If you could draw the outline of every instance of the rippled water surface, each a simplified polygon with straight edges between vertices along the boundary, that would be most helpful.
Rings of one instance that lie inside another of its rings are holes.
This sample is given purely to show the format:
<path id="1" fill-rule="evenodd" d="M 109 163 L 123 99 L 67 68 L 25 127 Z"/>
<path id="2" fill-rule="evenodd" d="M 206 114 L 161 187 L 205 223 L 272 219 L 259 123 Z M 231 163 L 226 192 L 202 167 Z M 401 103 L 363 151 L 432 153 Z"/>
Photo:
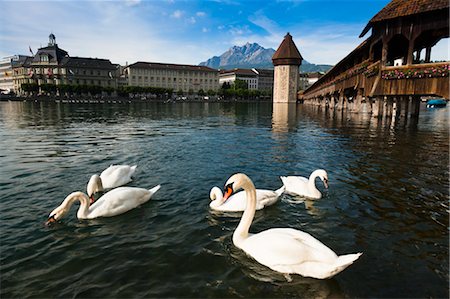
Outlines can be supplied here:
<path id="1" fill-rule="evenodd" d="M 272 107 L 272 103 L 191 103 L 187 104 L 141 103 L 89 104 L 0 102 L 1 297 L 107 298 L 180 297 L 387 297 L 448 297 L 449 267 L 449 109 L 429 110 L 422 108 L 417 125 L 412 122 L 378 122 L 364 115 L 333 113 L 302 105 L 288 111 L 284 105 Z M 280 202 L 257 213 L 250 231 L 256 232 L 273 227 L 290 227 L 306 231 L 322 241 L 339 254 L 363 252 L 361 258 L 343 272 L 328 280 L 318 280 L 292 275 L 292 281 L 247 257 L 232 244 L 231 237 L 241 215 L 213 214 L 209 211 L 209 191 L 212 186 L 222 187 L 229 176 L 236 172 L 246 172 L 258 188 L 275 189 L 281 186 L 280 175 L 308 175 L 316 168 L 325 168 L 329 175 L 329 189 L 325 190 L 318 179 L 316 183 L 325 196 L 316 202 L 284 195 Z M 48 215 L 71 191 L 84 190 L 90 176 L 106 168 L 111 164 L 138 164 L 135 179 L 128 185 L 150 188 L 158 184 L 163 186 L 147 204 L 120 216 L 80 221 L 76 218 L 77 204 L 62 221 L 50 227 L 43 226 Z"/>

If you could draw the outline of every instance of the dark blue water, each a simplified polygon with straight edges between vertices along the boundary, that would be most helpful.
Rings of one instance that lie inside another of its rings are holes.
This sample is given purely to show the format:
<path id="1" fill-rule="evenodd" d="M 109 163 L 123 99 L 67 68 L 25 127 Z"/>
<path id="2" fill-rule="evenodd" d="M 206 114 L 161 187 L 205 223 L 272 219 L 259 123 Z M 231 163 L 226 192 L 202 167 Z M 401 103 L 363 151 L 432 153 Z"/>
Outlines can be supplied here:
<path id="1" fill-rule="evenodd" d="M 0 102 L 0 245 L 1 297 L 109 298 L 178 297 L 299 297 L 449 297 L 449 109 L 431 110 L 422 109 L 418 123 L 385 121 L 379 122 L 366 116 L 335 113 L 301 105 L 288 112 L 283 105 L 272 108 L 272 103 L 188 103 L 178 104 L 150 103 L 81 104 L 18 102 Z M 258 188 L 275 189 L 281 186 L 280 175 L 308 175 L 318 167 L 328 170 L 330 187 L 327 191 L 316 181 L 324 196 L 321 200 L 311 201 L 284 195 L 280 202 L 257 213 L 250 232 L 256 232 L 273 227 L 292 227 L 312 234 L 339 254 L 363 252 L 361 258 L 343 272 L 328 280 L 317 280 L 293 275 L 291 283 L 283 276 L 260 265 L 233 246 L 231 236 L 240 219 L 238 215 L 210 214 L 209 209 L 209 189 L 216 185 L 222 187 L 230 175 L 236 172 L 244 172 L 251 177 Z M 88 178 L 112 164 L 138 164 L 135 180 L 128 185 L 149 188 L 161 183 L 162 188 L 147 204 L 117 217 L 80 221 L 76 217 L 77 204 L 60 223 L 50 227 L 43 226 L 48 214 L 72 191 L 85 191 Z"/>

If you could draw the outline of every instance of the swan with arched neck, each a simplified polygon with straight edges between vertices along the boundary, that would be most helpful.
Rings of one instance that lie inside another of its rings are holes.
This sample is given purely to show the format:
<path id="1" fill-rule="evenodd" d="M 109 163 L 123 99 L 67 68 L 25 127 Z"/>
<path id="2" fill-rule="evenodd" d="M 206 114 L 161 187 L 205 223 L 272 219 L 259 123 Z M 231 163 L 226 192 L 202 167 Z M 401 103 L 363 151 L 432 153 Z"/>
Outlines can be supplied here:
<path id="1" fill-rule="evenodd" d="M 247 198 L 247 205 L 239 223 L 233 234 L 233 244 L 260 263 L 275 271 L 287 274 L 299 274 L 306 277 L 311 277 L 321 279 L 329 278 L 341 272 L 359 258 L 362 253 L 350 254 L 338 256 L 329 248 L 321 242 L 307 233 L 302 231 L 290 228 L 273 228 L 254 234 L 250 234 L 249 230 L 255 214 L 256 208 L 256 190 L 252 181 L 245 174 L 239 173 L 230 177 L 226 183 L 224 197 L 227 198 L 234 192 L 242 188 L 246 192 Z"/>
<path id="2" fill-rule="evenodd" d="M 74 192 L 68 195 L 61 204 L 50 213 L 46 223 L 48 224 L 59 220 L 65 216 L 69 211 L 71 207 L 77 200 L 81 203 L 77 212 L 77 217 L 80 219 L 91 219 L 101 217 L 110 217 L 122 214 L 145 203 L 162 187 L 158 185 L 148 190 L 143 188 L 131 187 L 119 187 L 108 192 L 91 205 L 88 196 L 82 192 Z"/>

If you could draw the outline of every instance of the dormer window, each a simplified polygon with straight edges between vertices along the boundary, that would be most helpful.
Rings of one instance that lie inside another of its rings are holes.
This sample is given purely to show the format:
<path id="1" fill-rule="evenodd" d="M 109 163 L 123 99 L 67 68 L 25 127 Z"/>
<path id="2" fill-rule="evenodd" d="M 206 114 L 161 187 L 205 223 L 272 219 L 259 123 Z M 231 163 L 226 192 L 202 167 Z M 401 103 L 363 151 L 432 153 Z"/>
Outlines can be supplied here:
<path id="1" fill-rule="evenodd" d="M 40 62 L 49 62 L 49 56 L 47 55 L 40 55 Z"/>

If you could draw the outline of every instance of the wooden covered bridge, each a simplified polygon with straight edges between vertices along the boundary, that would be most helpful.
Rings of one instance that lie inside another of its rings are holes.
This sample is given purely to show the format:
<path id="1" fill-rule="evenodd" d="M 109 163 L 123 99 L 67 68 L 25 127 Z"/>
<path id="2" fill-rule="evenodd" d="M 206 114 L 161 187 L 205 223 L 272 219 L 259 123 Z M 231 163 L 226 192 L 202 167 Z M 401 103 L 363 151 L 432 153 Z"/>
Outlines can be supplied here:
<path id="1" fill-rule="evenodd" d="M 441 39 L 449 37 L 449 0 L 393 0 L 372 18 L 360 34 L 361 38 L 372 28 L 372 35 L 364 41 L 313 85 L 302 93 L 298 93 L 298 99 L 304 103 L 325 106 L 331 109 L 346 109 L 352 112 L 363 112 L 372 113 L 373 117 L 408 115 L 418 116 L 421 97 L 426 96 L 449 98 L 449 79 L 450 65 L 448 61 L 438 62 L 431 62 L 431 50 Z"/>

